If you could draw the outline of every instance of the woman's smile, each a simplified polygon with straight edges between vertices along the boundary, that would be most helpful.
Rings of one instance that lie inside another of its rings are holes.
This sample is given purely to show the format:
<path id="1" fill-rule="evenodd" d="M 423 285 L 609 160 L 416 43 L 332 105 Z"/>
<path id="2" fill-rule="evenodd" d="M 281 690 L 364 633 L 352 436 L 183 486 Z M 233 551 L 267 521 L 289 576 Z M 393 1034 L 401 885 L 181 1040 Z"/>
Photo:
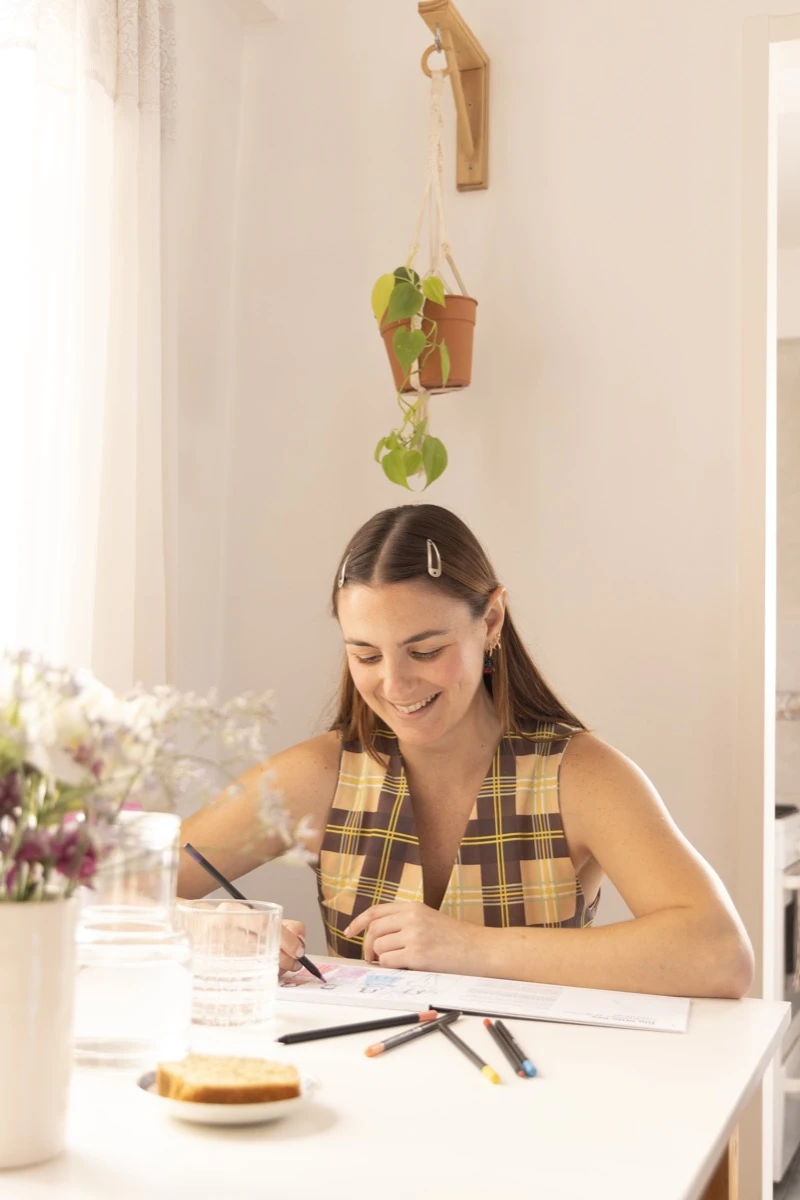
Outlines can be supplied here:
<path id="1" fill-rule="evenodd" d="M 409 717 L 416 716 L 431 707 L 441 694 L 441 692 L 434 692 L 427 697 L 417 702 L 406 705 L 402 705 L 396 702 L 389 700 L 386 701 L 395 711 L 404 716 Z"/>

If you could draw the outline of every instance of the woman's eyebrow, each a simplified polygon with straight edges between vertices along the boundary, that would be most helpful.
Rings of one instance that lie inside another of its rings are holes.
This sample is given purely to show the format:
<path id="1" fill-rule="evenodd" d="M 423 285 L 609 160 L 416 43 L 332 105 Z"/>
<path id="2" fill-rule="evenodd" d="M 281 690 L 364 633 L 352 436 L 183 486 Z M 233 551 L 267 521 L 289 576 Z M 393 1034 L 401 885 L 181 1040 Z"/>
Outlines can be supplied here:
<path id="1" fill-rule="evenodd" d="M 421 632 L 402 641 L 397 645 L 404 646 L 433 637 L 447 634 L 450 630 L 440 629 L 434 629 Z M 371 648 L 377 648 L 372 643 L 350 638 L 345 638 L 345 644 L 362 647 Z"/>

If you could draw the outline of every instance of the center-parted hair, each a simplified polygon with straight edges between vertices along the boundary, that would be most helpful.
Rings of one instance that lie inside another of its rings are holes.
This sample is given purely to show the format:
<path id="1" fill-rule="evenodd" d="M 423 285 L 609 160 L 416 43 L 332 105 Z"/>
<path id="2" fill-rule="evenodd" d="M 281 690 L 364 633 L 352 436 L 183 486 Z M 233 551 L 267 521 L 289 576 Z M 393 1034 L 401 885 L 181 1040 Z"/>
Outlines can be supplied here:
<path id="1" fill-rule="evenodd" d="M 475 619 L 484 617 L 491 595 L 500 583 L 485 551 L 465 523 L 449 510 L 432 504 L 403 505 L 377 513 L 352 536 L 339 562 L 332 592 L 332 614 L 338 617 L 338 598 L 342 589 L 359 585 L 378 586 L 416 580 L 466 604 Z M 494 654 L 494 673 L 483 678 L 492 698 L 504 732 L 519 732 L 521 723 L 534 720 L 557 721 L 582 730 L 585 726 L 554 694 L 531 659 L 506 607 L 501 644 Z M 357 692 L 345 659 L 340 688 L 337 714 L 330 728 L 340 732 L 345 742 L 360 741 L 363 748 L 377 758 L 372 744 L 377 725 L 376 715 Z M 429 571 L 429 540 L 433 542 L 441 562 L 441 574 L 434 578 Z"/>

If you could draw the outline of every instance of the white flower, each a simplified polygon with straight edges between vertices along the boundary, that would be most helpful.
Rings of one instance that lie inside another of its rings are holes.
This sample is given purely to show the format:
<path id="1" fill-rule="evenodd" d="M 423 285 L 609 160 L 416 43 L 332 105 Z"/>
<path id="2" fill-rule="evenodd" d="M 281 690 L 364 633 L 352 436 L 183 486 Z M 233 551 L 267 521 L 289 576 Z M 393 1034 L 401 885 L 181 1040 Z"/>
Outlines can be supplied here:
<path id="1" fill-rule="evenodd" d="M 93 740 L 92 729 L 77 699 L 65 699 L 41 692 L 18 704 L 19 722 L 25 731 L 26 748 L 25 755 L 26 761 L 48 779 L 56 780 L 72 786 L 91 781 L 90 761 L 79 762 L 78 756 L 81 748 L 89 746 Z"/>
<path id="2" fill-rule="evenodd" d="M 174 810 L 176 799 L 187 792 L 219 791 L 229 785 L 236 768 L 265 757 L 263 726 L 272 716 L 271 694 L 242 695 L 221 703 L 213 691 L 202 697 L 163 685 L 146 692 L 141 686 L 120 697 L 85 670 L 70 671 L 27 652 L 0 654 L 0 749 L 5 771 L 27 767 L 19 776 L 25 794 L 14 812 L 4 814 L 0 828 L 0 900 L 39 898 L 50 893 L 44 865 L 30 861 L 25 871 L 14 872 L 21 821 L 27 830 L 57 830 L 66 813 L 91 823 L 98 834 L 115 819 L 126 798 L 135 798 L 146 808 Z M 290 825 L 281 824 L 289 849 L 295 844 Z"/>

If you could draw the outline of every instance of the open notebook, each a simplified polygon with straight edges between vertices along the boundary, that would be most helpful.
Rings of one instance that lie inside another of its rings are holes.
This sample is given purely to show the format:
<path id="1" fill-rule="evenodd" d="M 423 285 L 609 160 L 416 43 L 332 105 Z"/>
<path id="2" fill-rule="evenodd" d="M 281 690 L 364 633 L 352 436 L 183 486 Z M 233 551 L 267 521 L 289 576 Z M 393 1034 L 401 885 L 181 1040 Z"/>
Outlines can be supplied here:
<path id="1" fill-rule="evenodd" d="M 324 984 L 304 969 L 286 979 L 279 988 L 279 999 L 289 1001 L 338 1004 L 422 1012 L 430 1007 L 496 1016 L 670 1032 L 686 1032 L 691 1004 L 689 999 L 444 974 L 380 968 L 355 963 L 341 964 L 319 963 L 319 968 L 325 976 Z"/>

